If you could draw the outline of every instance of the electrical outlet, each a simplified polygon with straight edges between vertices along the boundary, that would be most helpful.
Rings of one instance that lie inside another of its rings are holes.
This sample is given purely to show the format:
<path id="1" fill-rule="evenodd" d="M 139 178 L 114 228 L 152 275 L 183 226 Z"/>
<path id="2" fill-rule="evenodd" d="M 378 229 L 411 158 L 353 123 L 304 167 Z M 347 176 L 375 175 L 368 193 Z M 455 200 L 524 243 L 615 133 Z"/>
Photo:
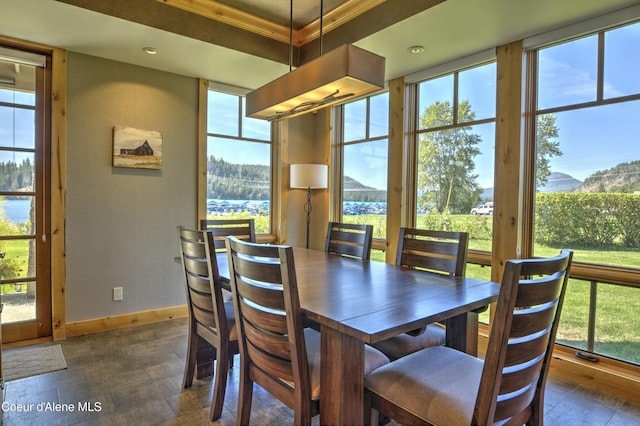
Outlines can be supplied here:
<path id="1" fill-rule="evenodd" d="M 114 287 L 113 290 L 113 301 L 119 301 L 123 300 L 123 287 Z"/>

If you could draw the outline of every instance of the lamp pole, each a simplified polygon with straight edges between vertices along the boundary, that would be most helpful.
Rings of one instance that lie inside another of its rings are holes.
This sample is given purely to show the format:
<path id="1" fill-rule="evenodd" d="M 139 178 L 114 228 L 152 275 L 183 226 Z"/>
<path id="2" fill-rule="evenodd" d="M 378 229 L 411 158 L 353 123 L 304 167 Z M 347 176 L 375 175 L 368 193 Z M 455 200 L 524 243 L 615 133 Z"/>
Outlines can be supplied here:
<path id="1" fill-rule="evenodd" d="M 311 188 L 307 186 L 307 200 L 305 204 L 304 205 L 304 210 L 306 213 L 306 248 L 309 249 L 310 237 L 310 217 L 312 209 L 311 198 Z"/>
<path id="2" fill-rule="evenodd" d="M 306 215 L 306 249 L 310 248 L 310 225 L 312 208 L 311 193 L 311 189 L 326 189 L 328 186 L 328 180 L 327 176 L 328 166 L 323 164 L 311 164 L 291 164 L 290 169 L 290 188 L 306 189 L 307 193 L 307 198 L 303 208 Z"/>

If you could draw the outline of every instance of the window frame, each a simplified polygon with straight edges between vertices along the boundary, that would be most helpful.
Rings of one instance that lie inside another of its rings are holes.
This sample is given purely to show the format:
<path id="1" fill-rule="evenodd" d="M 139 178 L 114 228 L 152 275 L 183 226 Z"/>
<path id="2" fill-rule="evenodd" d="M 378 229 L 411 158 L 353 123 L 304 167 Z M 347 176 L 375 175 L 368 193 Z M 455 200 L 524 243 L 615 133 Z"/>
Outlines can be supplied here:
<path id="1" fill-rule="evenodd" d="M 365 96 L 333 107 L 332 135 L 331 152 L 331 160 L 332 166 L 331 170 L 329 187 L 331 188 L 330 207 L 330 220 L 339 222 L 343 221 L 343 189 L 344 167 L 344 147 L 347 146 L 379 141 L 383 140 L 387 140 L 387 157 L 389 148 L 390 130 L 388 125 L 386 135 L 381 135 L 370 137 L 370 120 L 371 116 L 370 107 L 372 98 L 386 93 L 389 98 L 390 94 L 388 90 L 384 89 Z M 345 106 L 351 103 L 362 101 L 366 99 L 365 116 L 365 138 L 345 141 L 344 142 Z M 387 250 L 387 237 L 385 234 L 385 238 L 373 238 L 372 248 L 378 250 Z M 387 160 L 387 177 L 389 172 L 389 166 Z M 385 225 L 387 220 L 385 214 Z M 388 187 L 384 189 L 388 192 Z"/>
<path id="2" fill-rule="evenodd" d="M 406 105 L 407 115 L 406 119 L 407 127 L 408 146 L 406 154 L 406 162 L 412 165 L 412 175 L 405 188 L 407 192 L 409 226 L 417 227 L 417 198 L 418 142 L 421 134 L 442 131 L 462 127 L 480 125 L 491 123 L 497 124 L 497 110 L 493 118 L 484 118 L 467 122 L 458 122 L 458 76 L 460 72 L 494 63 L 497 67 L 496 51 L 492 49 L 439 66 L 432 70 L 428 70 L 409 76 L 406 88 L 407 97 Z M 452 116 L 453 122 L 452 124 L 424 129 L 419 128 L 420 113 L 419 108 L 420 99 L 419 86 L 423 82 L 439 78 L 448 75 L 453 75 L 454 83 L 453 91 Z M 467 263 L 483 266 L 491 266 L 492 256 L 492 251 L 487 251 L 469 248 Z M 494 183 L 496 173 L 494 169 Z"/>
<path id="3" fill-rule="evenodd" d="M 278 219 L 276 215 L 279 210 L 277 206 L 280 198 L 279 192 L 274 190 L 279 187 L 279 173 L 277 173 L 277 166 L 280 156 L 277 142 L 280 134 L 279 127 L 270 122 L 270 134 L 271 138 L 269 141 L 260 139 L 243 137 L 243 114 L 245 102 L 243 100 L 248 90 L 221 84 L 200 79 L 199 106 L 199 125 L 198 158 L 198 192 L 197 222 L 207 218 L 207 181 L 208 141 L 209 137 L 231 140 L 236 140 L 257 143 L 270 144 L 269 155 L 270 180 L 269 197 L 269 232 L 265 233 L 256 232 L 256 237 L 259 242 L 273 242 L 277 240 L 277 236 L 274 230 L 278 228 L 277 223 Z M 210 92 L 219 92 L 238 97 L 238 136 L 214 133 L 209 133 L 208 122 L 208 101 Z"/>
<path id="4" fill-rule="evenodd" d="M 640 22 L 640 20 L 625 22 L 553 41 L 548 40 L 544 43 L 539 43 L 524 49 L 524 55 L 526 70 L 524 78 L 525 88 L 525 107 L 524 114 L 525 118 L 524 141 L 524 184 L 523 211 L 527 213 L 523 217 L 522 228 L 523 232 L 522 255 L 526 257 L 534 256 L 535 202 L 536 126 L 537 117 L 542 115 L 616 104 L 640 100 L 640 93 L 611 98 L 604 98 L 603 88 L 604 84 L 604 35 L 607 31 Z M 538 69 L 538 54 L 541 49 L 569 42 L 594 35 L 598 35 L 598 61 L 596 81 L 596 100 L 552 107 L 541 109 L 537 109 Z M 624 266 L 591 263 L 578 260 L 574 260 L 572 264 L 571 277 L 583 280 L 593 280 L 636 287 L 640 287 L 637 278 L 640 268 Z"/>

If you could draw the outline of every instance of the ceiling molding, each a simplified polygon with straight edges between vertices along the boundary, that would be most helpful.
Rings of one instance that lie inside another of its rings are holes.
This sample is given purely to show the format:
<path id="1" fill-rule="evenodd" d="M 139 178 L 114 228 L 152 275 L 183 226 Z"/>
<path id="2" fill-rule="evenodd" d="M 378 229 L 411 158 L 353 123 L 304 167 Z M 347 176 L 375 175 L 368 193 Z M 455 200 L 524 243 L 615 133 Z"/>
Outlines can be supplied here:
<path id="1" fill-rule="evenodd" d="M 290 27 L 279 24 L 225 4 L 215 0 L 156 0 L 156 1 L 217 21 L 284 43 L 290 43 Z M 359 0 L 349 0 L 324 14 L 323 21 L 323 33 L 337 28 L 358 16 L 385 2 L 387 0 L 371 0 L 366 2 Z M 293 29 L 293 46 L 300 47 L 318 38 L 320 34 L 320 19 L 318 18 L 299 29 Z"/>
<path id="2" fill-rule="evenodd" d="M 214 0 L 155 0 L 161 3 L 220 22 L 281 42 L 289 44 L 290 32 L 289 27 L 278 24 L 271 21 L 233 7 L 227 5 Z"/>
<path id="3" fill-rule="evenodd" d="M 344 3 L 332 10 L 324 14 L 323 21 L 323 34 L 335 29 L 345 24 L 353 19 L 378 6 L 387 0 L 375 0 L 365 1 L 351 0 Z M 320 34 L 320 19 L 318 18 L 297 31 L 297 37 L 294 36 L 294 44 L 298 47 L 302 46 L 318 38 Z"/>

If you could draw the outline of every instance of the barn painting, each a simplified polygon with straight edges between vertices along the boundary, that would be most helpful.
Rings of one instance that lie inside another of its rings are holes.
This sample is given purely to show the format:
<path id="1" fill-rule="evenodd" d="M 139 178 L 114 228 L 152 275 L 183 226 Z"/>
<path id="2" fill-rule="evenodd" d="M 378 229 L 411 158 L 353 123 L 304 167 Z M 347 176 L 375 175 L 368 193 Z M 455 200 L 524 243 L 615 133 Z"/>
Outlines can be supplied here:
<path id="1" fill-rule="evenodd" d="M 120 167 L 154 169 L 162 169 L 162 135 L 160 131 L 145 130 L 122 126 L 114 126 L 113 131 L 113 167 Z"/>

